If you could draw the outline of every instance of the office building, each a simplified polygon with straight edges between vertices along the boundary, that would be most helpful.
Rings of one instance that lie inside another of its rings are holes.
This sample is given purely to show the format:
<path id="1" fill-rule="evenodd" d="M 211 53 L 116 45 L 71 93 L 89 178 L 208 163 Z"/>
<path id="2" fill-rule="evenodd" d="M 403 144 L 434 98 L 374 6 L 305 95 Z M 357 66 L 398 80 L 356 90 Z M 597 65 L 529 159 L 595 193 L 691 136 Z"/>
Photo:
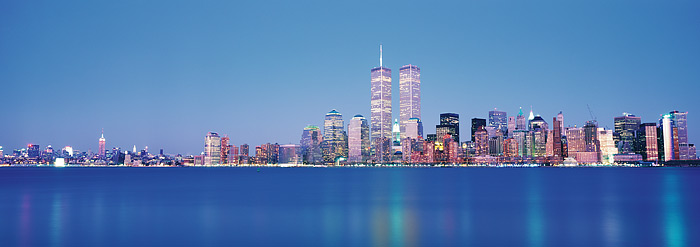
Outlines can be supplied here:
<path id="1" fill-rule="evenodd" d="M 409 64 L 401 67 L 399 71 L 400 111 L 400 127 L 401 139 L 405 138 L 406 128 L 409 119 L 414 118 L 421 119 L 421 91 L 420 68 L 417 66 Z"/>

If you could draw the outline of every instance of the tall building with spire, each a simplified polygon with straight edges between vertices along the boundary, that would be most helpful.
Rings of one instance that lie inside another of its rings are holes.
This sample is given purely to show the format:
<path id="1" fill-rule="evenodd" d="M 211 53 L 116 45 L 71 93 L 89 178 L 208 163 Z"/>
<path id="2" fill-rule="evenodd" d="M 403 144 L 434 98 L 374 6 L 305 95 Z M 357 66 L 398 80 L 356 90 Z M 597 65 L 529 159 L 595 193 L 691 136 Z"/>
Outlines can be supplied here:
<path id="1" fill-rule="evenodd" d="M 98 146 L 98 154 L 100 157 L 104 157 L 106 154 L 106 140 L 104 137 L 104 132 L 102 129 L 102 133 L 100 139 L 99 137 Z"/>
<path id="2" fill-rule="evenodd" d="M 399 85 L 400 95 L 400 127 L 401 139 L 405 138 L 406 129 L 406 125 L 411 118 L 421 118 L 421 91 L 420 68 L 417 66 L 411 64 L 400 67 Z"/>
<path id="3" fill-rule="evenodd" d="M 520 107 L 519 112 L 516 118 L 516 130 L 527 130 L 528 123 L 522 111 L 522 107 Z M 533 117 L 534 119 L 534 116 Z"/>
<path id="4" fill-rule="evenodd" d="M 392 121 L 392 85 L 391 70 L 383 66 L 382 56 L 383 56 L 382 46 L 380 44 L 380 66 L 371 69 L 371 131 L 371 144 L 374 155 L 375 162 L 383 162 L 390 161 L 391 157 Z"/>

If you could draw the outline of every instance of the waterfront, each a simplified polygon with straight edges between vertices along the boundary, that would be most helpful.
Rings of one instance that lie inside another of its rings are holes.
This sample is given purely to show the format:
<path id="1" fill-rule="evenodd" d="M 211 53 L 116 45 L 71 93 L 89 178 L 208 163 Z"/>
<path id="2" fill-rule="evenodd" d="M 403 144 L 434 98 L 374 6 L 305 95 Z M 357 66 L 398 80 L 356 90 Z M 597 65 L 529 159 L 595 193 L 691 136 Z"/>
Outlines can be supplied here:
<path id="1" fill-rule="evenodd" d="M 212 246 L 516 246 L 697 246 L 700 242 L 700 215 L 697 191 L 700 187 L 700 168 L 549 168 L 445 169 L 402 168 L 398 169 L 328 168 L 182 168 L 143 169 L 133 168 L 0 168 L 0 183 L 2 190 L 0 235 L 7 246 L 137 246 L 167 245 Z"/>

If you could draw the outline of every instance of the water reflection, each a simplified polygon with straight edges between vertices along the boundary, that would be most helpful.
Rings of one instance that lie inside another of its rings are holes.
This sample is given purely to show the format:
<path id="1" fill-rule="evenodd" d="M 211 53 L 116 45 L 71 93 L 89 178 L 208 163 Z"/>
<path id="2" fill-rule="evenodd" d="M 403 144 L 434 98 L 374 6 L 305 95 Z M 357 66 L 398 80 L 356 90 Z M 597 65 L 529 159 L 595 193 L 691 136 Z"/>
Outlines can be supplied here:
<path id="1" fill-rule="evenodd" d="M 544 230 L 543 213 L 541 193 L 542 188 L 539 173 L 535 170 L 529 170 L 527 176 L 528 189 L 527 193 L 528 223 L 527 225 L 528 233 L 529 246 L 536 247 L 543 246 Z"/>
<path id="2" fill-rule="evenodd" d="M 31 203 L 31 195 L 26 192 L 24 192 L 22 196 L 21 210 L 20 221 L 20 246 L 31 246 L 31 215 L 32 215 L 31 210 L 32 210 Z"/>
<path id="3" fill-rule="evenodd" d="M 603 178 L 601 184 L 603 196 L 603 203 L 602 208 L 603 212 L 602 219 L 602 227 L 605 245 L 608 246 L 620 246 L 620 237 L 621 233 L 620 220 L 618 201 L 619 201 L 618 196 L 625 196 L 618 193 L 618 189 L 620 185 L 616 183 L 614 174 L 609 171 L 603 174 Z"/>
<path id="4" fill-rule="evenodd" d="M 63 193 L 54 193 L 52 202 L 51 211 L 51 227 L 50 232 L 51 246 L 62 246 L 63 244 L 62 238 L 64 233 L 63 232 L 64 216 Z"/>
<path id="5" fill-rule="evenodd" d="M 683 209 L 682 204 L 683 198 L 681 197 L 683 188 L 679 186 L 680 180 L 677 169 L 670 169 L 665 170 L 665 174 L 663 186 L 664 187 L 663 206 L 665 222 L 665 226 L 666 246 L 675 247 L 681 247 L 685 246 L 685 233 Z"/>

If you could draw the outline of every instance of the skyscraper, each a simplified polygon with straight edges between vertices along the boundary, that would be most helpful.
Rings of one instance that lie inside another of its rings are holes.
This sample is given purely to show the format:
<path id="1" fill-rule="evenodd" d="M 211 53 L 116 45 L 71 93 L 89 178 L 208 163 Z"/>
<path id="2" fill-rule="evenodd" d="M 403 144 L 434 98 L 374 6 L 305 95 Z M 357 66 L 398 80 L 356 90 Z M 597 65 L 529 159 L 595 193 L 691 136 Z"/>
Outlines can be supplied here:
<path id="1" fill-rule="evenodd" d="M 443 128 L 446 132 L 441 133 L 444 134 L 450 134 L 454 142 L 460 143 L 459 118 L 459 114 L 455 113 L 440 113 L 440 123 L 439 128 Z M 442 138 L 441 134 L 437 133 L 438 139 Z"/>
<path id="2" fill-rule="evenodd" d="M 302 152 L 302 161 L 309 164 L 314 164 L 322 161 L 322 157 L 320 147 L 321 142 L 323 139 L 318 126 L 309 125 L 303 129 L 300 143 Z"/>
<path id="3" fill-rule="evenodd" d="M 228 136 L 226 136 L 219 138 L 221 139 L 220 152 L 220 162 L 221 164 L 225 164 L 229 163 L 228 160 L 228 156 L 230 152 L 231 147 L 229 143 L 230 139 Z"/>
<path id="4" fill-rule="evenodd" d="M 558 157 L 558 159 L 563 159 L 562 148 L 561 135 L 562 137 L 561 130 L 562 130 L 561 126 L 561 122 L 560 122 L 558 117 L 554 117 L 556 118 L 553 118 L 553 123 L 552 136 L 553 140 L 550 142 L 553 146 L 552 148 L 554 157 Z"/>
<path id="5" fill-rule="evenodd" d="M 351 162 L 358 162 L 356 163 L 366 162 L 369 157 L 370 151 L 370 145 L 369 126 L 366 119 L 361 115 L 355 115 L 350 121 L 348 125 L 348 138 L 349 154 L 348 161 Z"/>
<path id="6" fill-rule="evenodd" d="M 528 127 L 527 120 L 523 114 L 522 109 L 520 106 L 519 112 L 516 118 L 516 130 L 527 130 L 527 125 Z"/>
<path id="7" fill-rule="evenodd" d="M 106 153 L 106 139 L 104 138 L 104 134 L 102 129 L 102 133 L 100 139 L 99 137 L 98 146 L 98 155 L 101 157 L 105 157 Z"/>
<path id="8" fill-rule="evenodd" d="M 401 67 L 400 70 L 399 84 L 400 96 L 400 127 L 401 139 L 405 138 L 405 129 L 409 119 L 414 118 L 421 118 L 421 93 L 420 68 L 417 66 L 409 64 Z"/>
<path id="9" fill-rule="evenodd" d="M 221 145 L 221 140 L 218 134 L 214 132 L 210 132 L 206 135 L 205 140 L 204 163 L 204 165 L 220 165 Z"/>
<path id="10" fill-rule="evenodd" d="M 392 119 L 391 70 L 382 66 L 382 48 L 380 45 L 380 66 L 375 68 L 371 69 L 371 138 L 372 147 L 375 155 L 375 161 L 380 162 L 390 161 L 391 157 L 391 134 L 392 130 L 391 121 Z"/>
<path id="11" fill-rule="evenodd" d="M 476 118 L 472 118 L 471 121 L 471 141 L 474 142 L 475 142 L 475 135 L 476 131 L 480 129 L 484 129 L 486 126 L 486 119 Z"/>
<path id="12" fill-rule="evenodd" d="M 508 137 L 512 137 L 512 135 L 516 129 L 517 124 L 516 123 L 516 117 L 514 116 L 509 116 L 508 118 L 507 131 L 507 135 Z"/>
<path id="13" fill-rule="evenodd" d="M 636 134 L 635 149 L 635 153 L 642 155 L 643 160 L 648 161 L 658 161 L 658 154 L 657 131 L 657 127 L 655 123 L 645 123 L 641 124 Z"/>
<path id="14" fill-rule="evenodd" d="M 674 152 L 673 135 L 674 129 L 672 125 L 672 118 L 671 114 L 665 114 L 660 121 L 660 125 L 661 131 L 660 133 L 662 137 L 661 143 L 663 146 L 663 160 L 665 161 L 674 160 Z"/>
<path id="15" fill-rule="evenodd" d="M 671 114 L 672 123 L 673 127 L 677 130 L 677 135 L 678 137 L 676 142 L 678 143 L 678 159 L 683 160 L 687 160 L 691 158 L 689 152 L 689 145 L 687 129 L 687 112 L 672 111 L 668 114 Z"/>
<path id="16" fill-rule="evenodd" d="M 489 111 L 489 126 L 495 127 L 501 131 L 504 135 L 507 133 L 508 129 L 507 113 L 502 111 L 498 111 L 497 109 L 492 110 L 494 111 Z"/>
<path id="17" fill-rule="evenodd" d="M 336 161 L 334 160 L 339 157 L 347 157 L 347 138 L 346 133 L 344 130 L 344 122 L 341 114 L 334 109 L 325 115 L 323 139 L 321 146 L 322 146 L 323 161 L 331 163 Z"/>
<path id="18" fill-rule="evenodd" d="M 638 129 L 641 122 L 641 118 L 627 113 L 623 113 L 623 116 L 617 117 L 614 118 L 614 128 L 613 139 L 618 152 L 623 154 L 632 153 L 634 148 L 635 133 Z"/>
<path id="19" fill-rule="evenodd" d="M 557 114 L 556 119 L 558 122 L 559 120 L 560 130 L 561 135 L 565 135 L 564 126 L 564 119 L 563 112 L 561 111 Z"/>
<path id="20" fill-rule="evenodd" d="M 597 123 L 594 119 L 593 121 L 587 121 L 584 127 L 585 143 L 587 152 L 595 152 L 597 157 L 596 162 L 600 162 L 600 142 L 598 138 L 598 130 Z"/>
<path id="21" fill-rule="evenodd" d="M 405 138 L 409 138 L 416 139 L 419 137 L 423 138 L 423 126 L 421 120 L 418 118 L 413 118 L 409 119 L 406 125 L 405 132 Z"/>

